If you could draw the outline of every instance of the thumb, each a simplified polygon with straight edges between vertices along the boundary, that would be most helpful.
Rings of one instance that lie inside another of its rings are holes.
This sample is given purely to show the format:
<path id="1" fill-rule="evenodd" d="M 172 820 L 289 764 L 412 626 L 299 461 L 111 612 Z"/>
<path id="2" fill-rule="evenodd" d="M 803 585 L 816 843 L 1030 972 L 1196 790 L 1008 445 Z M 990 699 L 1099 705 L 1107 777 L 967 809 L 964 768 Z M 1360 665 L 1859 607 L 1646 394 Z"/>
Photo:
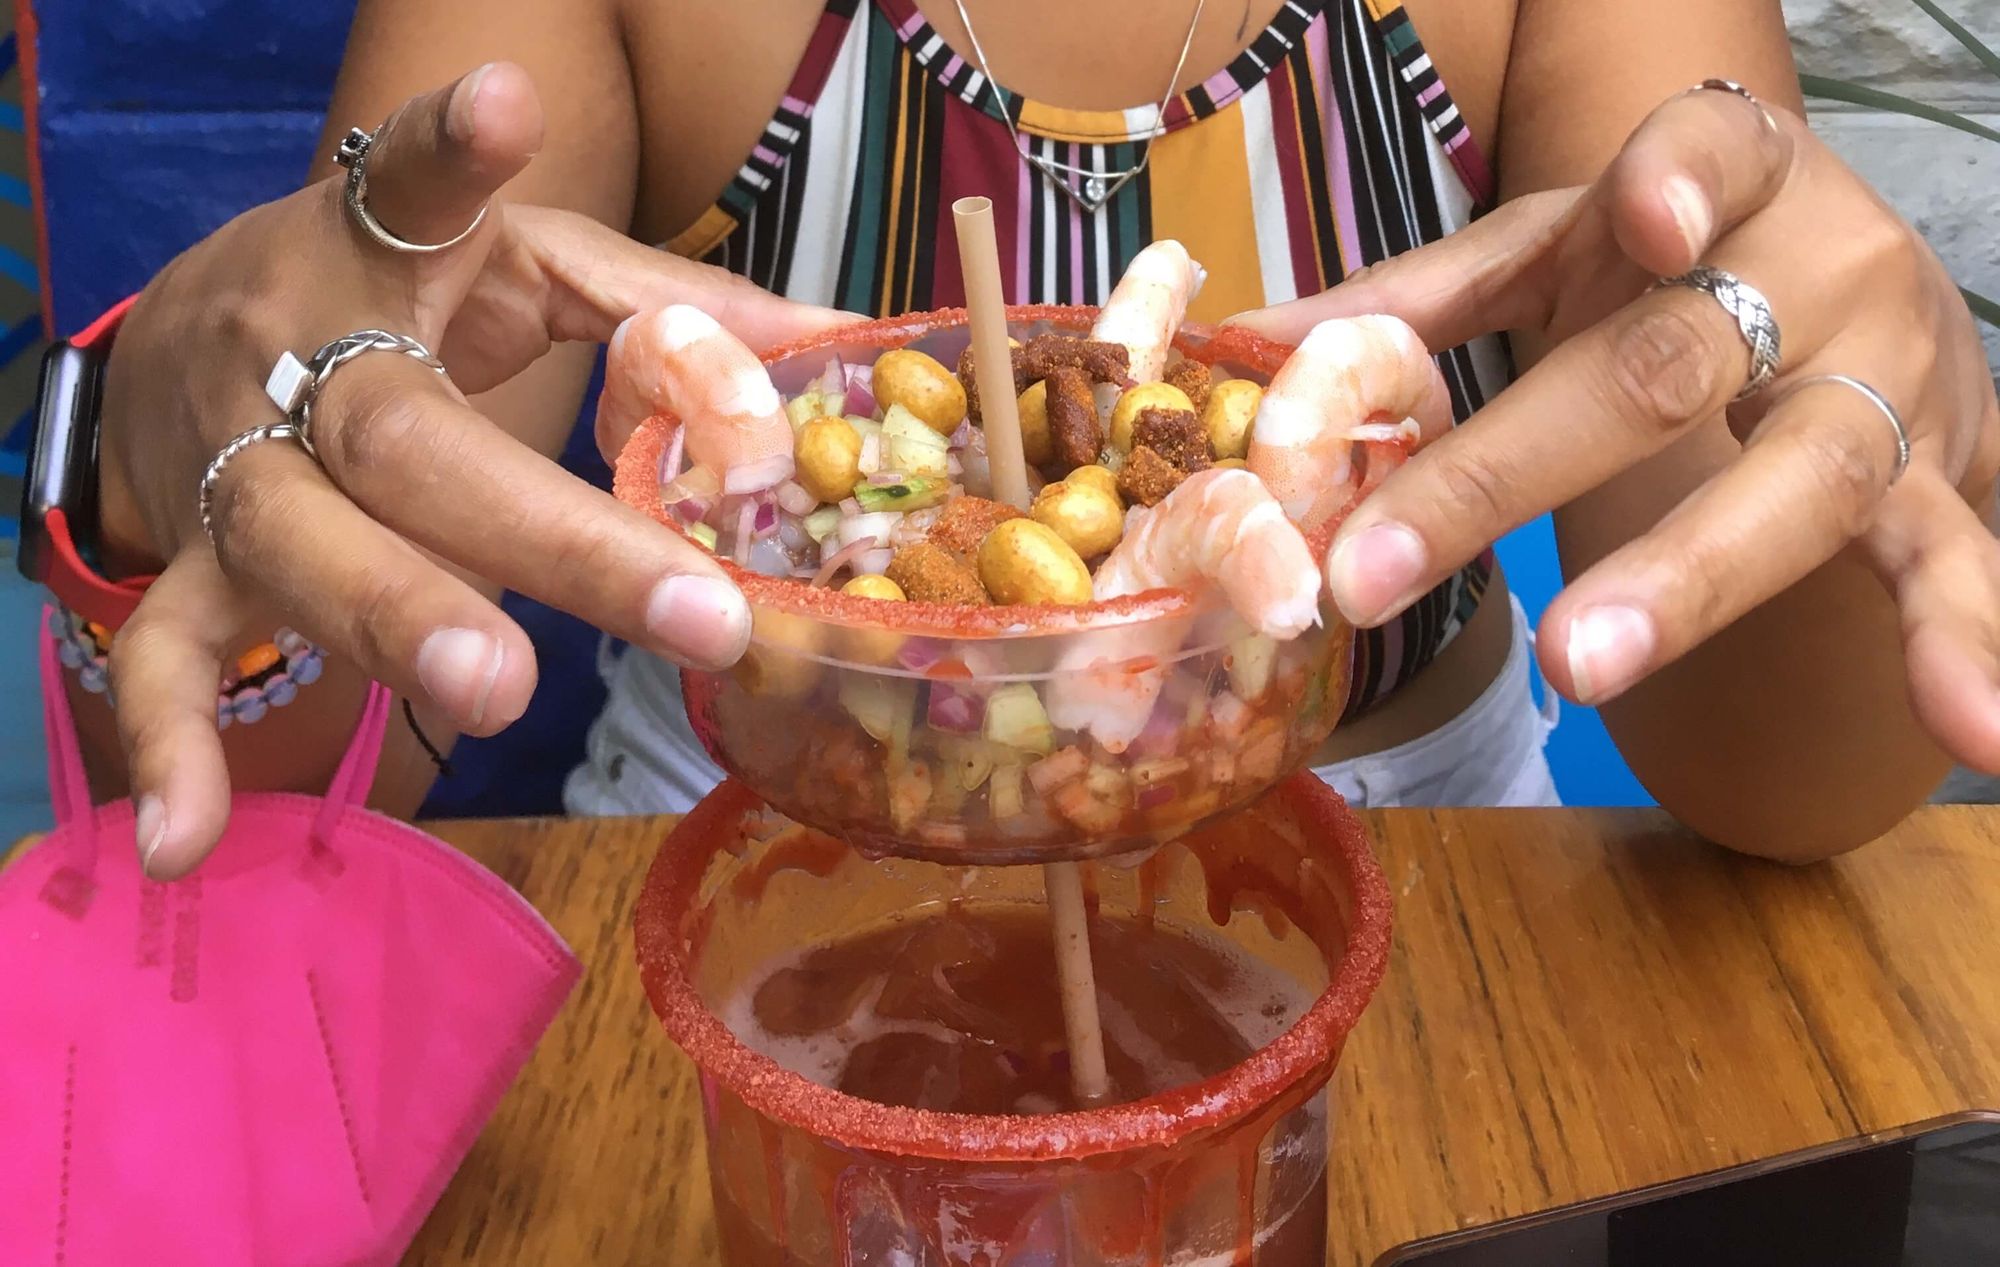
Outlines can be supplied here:
<path id="1" fill-rule="evenodd" d="M 478 68 L 452 84 L 404 103 L 378 132 L 366 161 L 367 207 L 376 220 L 394 235 L 419 245 L 447 241 L 466 230 L 499 189 L 525 167 L 543 142 L 543 114 L 528 73 L 513 63 L 495 62 Z"/>

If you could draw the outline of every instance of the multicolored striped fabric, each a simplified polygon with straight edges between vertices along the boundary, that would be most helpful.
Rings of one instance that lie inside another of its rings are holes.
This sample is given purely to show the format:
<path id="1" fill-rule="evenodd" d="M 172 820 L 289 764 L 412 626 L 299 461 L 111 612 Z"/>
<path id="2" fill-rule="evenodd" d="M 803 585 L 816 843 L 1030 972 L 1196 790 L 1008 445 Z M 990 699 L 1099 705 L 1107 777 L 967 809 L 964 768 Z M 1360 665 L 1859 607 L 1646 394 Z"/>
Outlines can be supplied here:
<path id="1" fill-rule="evenodd" d="M 1292 0 L 1230 65 L 1166 104 L 1112 112 L 1064 110 L 1009 94 L 943 41 L 908 0 L 831 0 L 779 110 L 727 191 L 669 250 L 722 266 L 801 301 L 884 315 L 963 303 L 950 204 L 978 193 L 993 198 L 1010 302 L 1098 304 L 1139 249 L 1159 236 L 1181 240 L 1209 272 L 1190 319 L 1207 320 L 1321 291 L 1361 268 L 1464 226 L 1494 192 L 1490 171 L 1401 9 L 1387 0 Z M 1452 639 L 1476 607 L 1493 570 L 1490 555 L 1470 566 L 1390 625 L 1361 639 L 1349 714 L 1363 711 L 1417 673 Z M 1157 132 L 1148 168 L 1094 214 L 1082 209 L 1021 158 L 1004 120 L 1010 115 L 1036 154 L 1092 171 L 1119 171 L 1137 163 L 1146 137 Z M 1504 383 L 1510 367 L 1503 343 L 1486 339 L 1440 357 L 1461 420 Z"/>

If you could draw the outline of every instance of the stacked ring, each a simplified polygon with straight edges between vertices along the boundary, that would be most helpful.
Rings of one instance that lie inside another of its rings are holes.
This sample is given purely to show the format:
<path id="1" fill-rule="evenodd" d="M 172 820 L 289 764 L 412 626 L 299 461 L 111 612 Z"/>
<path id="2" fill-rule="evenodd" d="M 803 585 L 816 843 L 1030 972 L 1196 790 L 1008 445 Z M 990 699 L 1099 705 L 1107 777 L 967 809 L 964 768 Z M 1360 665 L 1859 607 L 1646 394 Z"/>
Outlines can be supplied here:
<path id="1" fill-rule="evenodd" d="M 319 680 L 324 668 L 325 651 L 289 628 L 280 628 L 271 641 L 241 654 L 223 677 L 218 695 L 216 719 L 219 730 L 236 723 L 252 724 L 262 719 L 271 709 L 284 707 L 296 698 L 298 690 Z M 113 634 L 103 626 L 58 606 L 52 609 L 49 625 L 62 665 L 78 674 L 80 685 L 93 694 L 102 694 L 115 706 L 107 665 Z"/>

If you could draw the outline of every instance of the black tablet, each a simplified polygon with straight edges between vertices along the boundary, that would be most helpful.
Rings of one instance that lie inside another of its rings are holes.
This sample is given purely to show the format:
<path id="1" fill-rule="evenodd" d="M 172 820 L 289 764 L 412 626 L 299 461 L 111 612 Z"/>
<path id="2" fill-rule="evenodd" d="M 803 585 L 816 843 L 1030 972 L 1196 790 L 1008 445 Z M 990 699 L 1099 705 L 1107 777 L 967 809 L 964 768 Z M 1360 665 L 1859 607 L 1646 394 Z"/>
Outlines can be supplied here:
<path id="1" fill-rule="evenodd" d="M 2000 1263 L 2000 1113 L 1970 1113 L 1779 1157 L 1406 1245 L 1379 1259 L 1376 1267 L 1768 1267 L 1796 1264 L 1814 1267 L 1969 1267 Z"/>

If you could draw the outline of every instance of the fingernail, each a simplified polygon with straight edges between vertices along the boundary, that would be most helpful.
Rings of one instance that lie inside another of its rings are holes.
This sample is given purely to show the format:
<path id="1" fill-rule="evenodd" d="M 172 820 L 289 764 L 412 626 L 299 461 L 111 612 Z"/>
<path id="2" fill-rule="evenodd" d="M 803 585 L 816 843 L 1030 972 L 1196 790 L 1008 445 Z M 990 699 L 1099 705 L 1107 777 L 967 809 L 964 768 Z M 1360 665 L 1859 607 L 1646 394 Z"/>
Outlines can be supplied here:
<path id="1" fill-rule="evenodd" d="M 1695 182 L 1685 176 L 1669 176 L 1662 182 L 1662 195 L 1691 254 L 1697 256 L 1707 249 L 1713 226 L 1713 214 L 1708 198 Z"/>
<path id="2" fill-rule="evenodd" d="M 166 807 L 158 795 L 148 794 L 139 799 L 135 812 L 135 838 L 142 865 L 142 870 L 149 871 L 151 861 L 165 838 L 168 822 Z"/>
<path id="3" fill-rule="evenodd" d="M 657 584 L 648 599 L 643 620 L 658 649 L 678 663 L 709 669 L 726 667 L 740 658 L 748 643 L 750 619 L 747 607 L 736 587 L 719 578 L 689 574 L 672 574 Z"/>
<path id="4" fill-rule="evenodd" d="M 1421 539 L 1406 527 L 1393 521 L 1372 525 L 1337 545 L 1326 568 L 1330 593 L 1344 616 L 1356 626 L 1373 627 L 1405 605 L 1425 571 L 1427 552 Z"/>
<path id="5" fill-rule="evenodd" d="M 1566 651 L 1574 692 L 1579 702 L 1588 705 L 1610 697 L 1629 687 L 1643 672 L 1655 650 L 1656 636 L 1652 621 L 1644 612 L 1628 606 L 1612 605 L 1587 608 L 1571 620 Z"/>
<path id="6" fill-rule="evenodd" d="M 484 713 L 504 661 L 504 649 L 498 640 L 477 630 L 451 627 L 435 630 L 423 641 L 414 663 L 419 680 L 432 699 L 461 719 L 469 727 L 478 727 L 483 721 Z"/>
<path id="7" fill-rule="evenodd" d="M 493 62 L 480 67 L 466 77 L 455 91 L 449 104 L 446 125 L 452 138 L 462 143 L 468 143 L 473 137 L 475 112 L 478 95 L 483 82 L 493 68 Z"/>

